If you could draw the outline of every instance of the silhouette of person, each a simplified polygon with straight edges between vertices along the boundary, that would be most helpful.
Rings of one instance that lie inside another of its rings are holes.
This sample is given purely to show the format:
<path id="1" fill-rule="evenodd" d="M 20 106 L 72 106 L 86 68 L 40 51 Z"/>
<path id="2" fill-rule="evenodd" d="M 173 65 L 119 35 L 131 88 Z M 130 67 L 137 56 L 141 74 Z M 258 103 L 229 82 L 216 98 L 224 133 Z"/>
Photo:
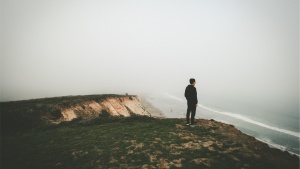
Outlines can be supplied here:
<path id="1" fill-rule="evenodd" d="M 193 125 L 195 124 L 194 120 L 196 112 L 196 108 L 198 104 L 197 93 L 195 86 L 196 82 L 194 78 L 192 78 L 189 80 L 190 84 L 186 87 L 185 91 L 185 95 L 187 102 L 187 106 L 186 121 L 187 121 L 186 125 Z M 191 116 L 191 124 L 190 121 L 190 114 Z"/>

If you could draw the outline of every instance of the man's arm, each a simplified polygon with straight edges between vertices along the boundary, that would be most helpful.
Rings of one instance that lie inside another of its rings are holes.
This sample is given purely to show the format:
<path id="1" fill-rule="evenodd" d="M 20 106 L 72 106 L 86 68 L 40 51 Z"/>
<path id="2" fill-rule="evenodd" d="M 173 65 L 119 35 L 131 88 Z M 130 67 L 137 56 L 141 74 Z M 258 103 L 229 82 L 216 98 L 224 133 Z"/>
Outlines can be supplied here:
<path id="1" fill-rule="evenodd" d="M 197 102 L 196 107 L 198 103 L 197 92 L 197 91 L 195 87 L 195 92 L 196 104 Z"/>
<path id="2" fill-rule="evenodd" d="M 186 87 L 185 92 L 185 94 L 184 94 L 187 100 L 189 99 L 190 95 L 188 88 L 189 87 Z"/>

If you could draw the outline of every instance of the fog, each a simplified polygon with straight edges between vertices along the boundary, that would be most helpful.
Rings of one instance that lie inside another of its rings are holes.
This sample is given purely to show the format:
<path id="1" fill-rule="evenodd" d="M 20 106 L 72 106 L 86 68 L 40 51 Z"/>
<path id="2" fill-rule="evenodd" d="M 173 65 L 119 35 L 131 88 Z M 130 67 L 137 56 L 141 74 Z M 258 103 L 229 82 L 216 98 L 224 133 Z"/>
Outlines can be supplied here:
<path id="1" fill-rule="evenodd" d="M 166 92 L 183 99 L 184 90 L 190 78 L 196 78 L 199 101 L 223 101 L 256 107 L 267 106 L 293 113 L 299 113 L 299 0 L 293 0 L 219 0 L 179 1 L 175 0 L 155 1 L 105 1 L 87 0 L 83 1 L 75 0 L 1 0 L 1 101 L 7 101 L 58 96 L 114 93 L 119 94 L 161 93 Z"/>

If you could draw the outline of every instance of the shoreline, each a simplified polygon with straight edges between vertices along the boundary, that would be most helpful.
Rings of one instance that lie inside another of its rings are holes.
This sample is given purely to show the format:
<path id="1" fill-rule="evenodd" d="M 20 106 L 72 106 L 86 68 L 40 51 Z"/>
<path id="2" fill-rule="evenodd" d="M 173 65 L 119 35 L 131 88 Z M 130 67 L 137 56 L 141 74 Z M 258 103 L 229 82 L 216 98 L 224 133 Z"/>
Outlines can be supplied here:
<path id="1" fill-rule="evenodd" d="M 242 131 L 245 134 L 253 137 L 257 140 L 267 144 L 269 147 L 281 150 L 282 152 L 286 151 L 290 153 L 291 155 L 295 155 L 299 157 L 300 159 L 300 151 L 299 154 L 296 153 L 292 151 L 286 149 L 288 148 L 282 145 L 270 142 L 259 138 L 255 136 Z M 214 120 L 216 121 L 224 123 L 224 124 L 233 125 L 233 124 L 230 123 L 226 121 L 220 120 Z M 238 128 L 238 127 L 234 125 L 236 128 Z M 208 118 L 207 120 L 209 120 Z"/>
<path id="2" fill-rule="evenodd" d="M 300 158 L 300 154 L 298 154 L 294 152 L 287 150 L 287 147 L 284 147 L 284 146 L 273 143 L 271 143 L 267 141 L 260 139 L 256 137 L 255 138 L 255 139 L 262 142 L 266 144 L 271 148 L 274 148 L 282 151 L 283 152 L 287 152 L 291 154 L 291 155 L 295 155 Z M 243 132 L 243 133 L 248 135 L 248 134 Z M 250 134 L 249 136 L 251 136 Z"/>
<path id="3" fill-rule="evenodd" d="M 139 95 L 138 97 L 143 107 L 145 107 L 146 111 L 149 113 L 151 117 L 162 118 L 166 118 L 165 114 L 160 110 L 154 106 L 149 102 L 146 100 L 145 96 Z"/>

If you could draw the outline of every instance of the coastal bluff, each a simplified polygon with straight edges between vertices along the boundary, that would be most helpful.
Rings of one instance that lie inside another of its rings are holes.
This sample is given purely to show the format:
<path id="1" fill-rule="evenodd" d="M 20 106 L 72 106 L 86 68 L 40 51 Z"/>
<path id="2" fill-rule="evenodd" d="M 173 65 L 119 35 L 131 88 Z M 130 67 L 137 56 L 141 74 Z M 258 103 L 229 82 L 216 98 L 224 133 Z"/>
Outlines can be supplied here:
<path id="1" fill-rule="evenodd" d="M 254 168 L 269 169 L 279 169 L 284 168 L 299 169 L 299 157 L 283 151 L 273 148 L 249 135 L 243 133 L 232 125 L 227 124 L 213 120 L 197 119 L 195 127 L 185 126 L 185 119 L 164 118 L 162 112 L 149 111 L 148 106 L 143 106 L 144 101 L 136 95 L 89 95 L 85 96 L 69 96 L 17 101 L 0 103 L 1 109 L 1 168 L 146 168 L 195 168 L 250 169 Z"/>
<path id="2" fill-rule="evenodd" d="M 33 127 L 45 124 L 53 123 L 57 124 L 63 122 L 70 121 L 76 119 L 81 119 L 81 121 L 87 121 L 95 118 L 107 116 L 117 116 L 128 117 L 133 114 L 159 117 L 163 117 L 163 114 L 158 111 L 152 111 L 152 109 L 146 109 L 141 100 L 137 95 L 125 95 L 105 94 L 103 95 L 95 95 L 73 96 L 68 96 L 36 99 L 16 101 L 4 102 L 0 103 L 1 110 L 2 128 L 12 129 L 15 128 Z M 147 107 L 150 107 L 148 102 Z"/>

